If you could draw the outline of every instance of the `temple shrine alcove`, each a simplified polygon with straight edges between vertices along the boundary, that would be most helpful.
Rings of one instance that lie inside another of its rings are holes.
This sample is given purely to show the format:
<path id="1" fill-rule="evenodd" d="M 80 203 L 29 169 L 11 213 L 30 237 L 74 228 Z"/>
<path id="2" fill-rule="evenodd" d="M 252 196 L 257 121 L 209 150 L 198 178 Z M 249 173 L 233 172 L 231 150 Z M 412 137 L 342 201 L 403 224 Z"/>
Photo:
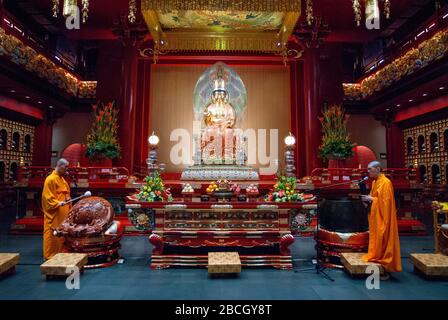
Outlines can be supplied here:
<path id="1" fill-rule="evenodd" d="M 435 152 L 439 150 L 438 140 L 438 136 L 437 133 L 433 132 L 430 135 L 430 150 L 431 152 Z"/>
<path id="2" fill-rule="evenodd" d="M 27 134 L 28 135 L 25 135 L 23 148 L 23 152 L 28 153 L 32 152 L 31 151 L 31 136 Z"/>
<path id="3" fill-rule="evenodd" d="M 439 165 L 435 164 L 433 164 L 431 168 L 432 182 L 433 183 L 438 184 L 442 183 L 441 182 L 440 168 Z"/>
<path id="4" fill-rule="evenodd" d="M 11 163 L 10 168 L 10 174 L 11 180 L 15 181 L 17 178 L 17 174 L 18 166 L 16 162 L 12 162 L 14 163 Z"/>
<path id="5" fill-rule="evenodd" d="M 408 155 L 412 155 L 414 152 L 414 142 L 412 138 L 413 137 L 408 137 L 406 141 L 406 150 Z"/>
<path id="6" fill-rule="evenodd" d="M 0 130 L 0 150 L 6 150 L 7 142 L 7 131 L 5 129 L 1 129 L 3 130 Z"/>
<path id="7" fill-rule="evenodd" d="M 196 83 L 193 95 L 193 102 L 194 120 L 196 124 L 193 134 L 193 165 L 185 169 L 182 173 L 182 180 L 209 180 L 222 178 L 236 180 L 258 180 L 259 176 L 257 172 L 246 165 L 247 155 L 247 138 L 240 127 L 244 118 L 247 105 L 247 94 L 246 87 L 236 71 L 222 62 L 218 62 L 204 71 Z"/>
<path id="8" fill-rule="evenodd" d="M 423 135 L 419 135 L 417 139 L 418 147 L 418 153 L 421 154 L 425 152 L 425 139 Z"/>
<path id="9" fill-rule="evenodd" d="M 6 171 L 5 163 L 2 161 L 0 161 L 0 182 L 4 182 L 5 180 L 5 169 Z"/>
<path id="10" fill-rule="evenodd" d="M 426 166 L 422 165 L 419 166 L 420 177 L 420 181 L 422 181 L 426 183 L 427 181 L 427 171 Z"/>
<path id="11" fill-rule="evenodd" d="M 444 131 L 444 148 L 445 152 L 448 152 L 448 129 Z"/>
<path id="12" fill-rule="evenodd" d="M 11 149 L 14 151 L 19 151 L 20 139 L 20 134 L 18 132 L 14 132 L 12 138 L 12 142 Z"/>

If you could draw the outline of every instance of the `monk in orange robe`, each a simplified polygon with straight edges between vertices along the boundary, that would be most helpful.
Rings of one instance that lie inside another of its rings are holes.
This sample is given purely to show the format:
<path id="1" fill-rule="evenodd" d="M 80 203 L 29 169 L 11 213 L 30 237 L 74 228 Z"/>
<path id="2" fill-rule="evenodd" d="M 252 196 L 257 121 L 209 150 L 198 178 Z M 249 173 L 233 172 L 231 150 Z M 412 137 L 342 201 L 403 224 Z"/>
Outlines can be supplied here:
<path id="1" fill-rule="evenodd" d="M 68 165 L 68 161 L 64 159 L 60 159 L 57 163 L 55 170 L 46 178 L 42 194 L 42 206 L 44 213 L 43 255 L 45 260 L 52 258 L 56 254 L 62 251 L 64 239 L 53 235 L 54 230 L 62 223 L 67 216 L 72 204 L 65 203 L 70 199 L 70 188 L 63 176 L 65 173 Z"/>
<path id="2" fill-rule="evenodd" d="M 400 247 L 393 186 L 390 180 L 381 173 L 381 164 L 377 161 L 373 161 L 368 166 L 368 170 L 370 177 L 374 179 L 370 195 L 362 196 L 362 200 L 366 203 L 371 205 L 369 217 L 369 240 L 368 253 L 361 258 L 365 261 L 379 263 L 384 267 L 386 274 L 381 280 L 387 280 L 390 276 L 389 272 L 399 272 L 402 270 L 400 254 Z"/>

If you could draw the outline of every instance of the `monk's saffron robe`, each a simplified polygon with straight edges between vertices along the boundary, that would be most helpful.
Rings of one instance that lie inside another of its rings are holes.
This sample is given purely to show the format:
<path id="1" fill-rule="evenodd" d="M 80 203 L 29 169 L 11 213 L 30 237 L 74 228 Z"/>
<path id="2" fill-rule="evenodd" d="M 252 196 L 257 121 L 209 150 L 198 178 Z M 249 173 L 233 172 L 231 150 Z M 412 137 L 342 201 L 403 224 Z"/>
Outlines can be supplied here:
<path id="1" fill-rule="evenodd" d="M 367 262 L 375 262 L 381 264 L 387 272 L 398 272 L 402 270 L 400 254 L 400 248 L 394 193 L 393 187 L 391 181 L 381 173 L 378 178 L 373 181 L 372 187 L 370 195 L 373 199 L 371 206 L 369 217 L 369 240 L 368 253 L 361 258 Z"/>
<path id="2" fill-rule="evenodd" d="M 42 196 L 42 206 L 44 213 L 44 223 L 43 246 L 43 253 L 44 259 L 48 260 L 58 253 L 62 251 L 64 238 L 55 237 L 52 232 L 62 223 L 67 216 L 70 209 L 71 205 L 60 206 L 60 202 L 66 201 L 70 196 L 70 188 L 68 184 L 62 176 L 58 175 L 56 171 L 53 171 L 45 180 Z"/>

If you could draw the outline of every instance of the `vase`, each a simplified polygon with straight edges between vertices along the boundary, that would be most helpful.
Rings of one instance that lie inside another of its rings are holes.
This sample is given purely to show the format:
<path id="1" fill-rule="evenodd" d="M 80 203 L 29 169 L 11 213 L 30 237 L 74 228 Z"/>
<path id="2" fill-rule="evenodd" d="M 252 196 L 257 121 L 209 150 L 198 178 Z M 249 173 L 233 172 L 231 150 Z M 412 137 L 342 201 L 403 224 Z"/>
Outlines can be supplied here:
<path id="1" fill-rule="evenodd" d="M 99 159 L 91 159 L 90 162 L 90 166 L 97 167 L 112 167 L 112 159 L 108 158 L 103 158 Z"/>
<path id="2" fill-rule="evenodd" d="M 328 168 L 345 168 L 346 164 L 346 158 L 342 157 L 338 155 L 332 155 L 326 158 L 330 161 L 328 161 Z"/>

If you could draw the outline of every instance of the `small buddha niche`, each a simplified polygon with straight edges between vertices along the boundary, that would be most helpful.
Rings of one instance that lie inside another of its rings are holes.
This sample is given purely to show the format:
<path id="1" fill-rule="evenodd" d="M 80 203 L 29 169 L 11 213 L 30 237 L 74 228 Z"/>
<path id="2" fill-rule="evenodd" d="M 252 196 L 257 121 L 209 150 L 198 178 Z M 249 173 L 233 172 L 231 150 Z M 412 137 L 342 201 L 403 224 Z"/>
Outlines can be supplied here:
<path id="1" fill-rule="evenodd" d="M 412 138 L 413 137 L 408 137 L 406 143 L 407 154 L 410 155 L 412 155 L 414 152 L 414 142 Z"/>
<path id="2" fill-rule="evenodd" d="M 18 166 L 16 162 L 12 162 L 14 163 L 11 163 L 10 168 L 10 176 L 12 181 L 16 181 L 17 179 L 17 172 Z"/>
<path id="3" fill-rule="evenodd" d="M 23 151 L 26 153 L 30 153 L 31 151 L 31 136 L 27 134 L 26 136 L 25 134 L 24 142 Z"/>
<path id="4" fill-rule="evenodd" d="M 1 129 L 3 130 L 0 130 L 0 150 L 6 150 L 7 142 L 7 131 L 5 129 Z"/>
<path id="5" fill-rule="evenodd" d="M 432 179 L 432 183 L 439 184 L 441 183 L 441 179 L 440 170 L 439 166 L 437 164 L 433 164 L 431 168 Z"/>
<path id="6" fill-rule="evenodd" d="M 445 152 L 448 152 L 448 130 L 447 128 L 444 132 L 444 148 Z"/>
<path id="7" fill-rule="evenodd" d="M 418 153 L 420 154 L 425 152 L 425 139 L 423 135 L 419 135 L 417 140 L 418 146 Z"/>
<path id="8" fill-rule="evenodd" d="M 430 135 L 430 151 L 433 152 L 437 152 L 439 150 L 438 139 L 437 133 L 433 132 Z"/>
<path id="9" fill-rule="evenodd" d="M 5 180 L 5 168 L 6 170 L 5 163 L 2 161 L 0 161 L 0 182 L 4 182 Z"/>
<path id="10" fill-rule="evenodd" d="M 421 182 L 426 183 L 427 181 L 427 173 L 426 166 L 422 165 L 420 165 L 419 168 L 420 178 Z"/>
<path id="11" fill-rule="evenodd" d="M 14 151 L 19 151 L 20 139 L 20 134 L 18 132 L 14 132 L 12 138 L 12 142 L 11 149 Z"/>

